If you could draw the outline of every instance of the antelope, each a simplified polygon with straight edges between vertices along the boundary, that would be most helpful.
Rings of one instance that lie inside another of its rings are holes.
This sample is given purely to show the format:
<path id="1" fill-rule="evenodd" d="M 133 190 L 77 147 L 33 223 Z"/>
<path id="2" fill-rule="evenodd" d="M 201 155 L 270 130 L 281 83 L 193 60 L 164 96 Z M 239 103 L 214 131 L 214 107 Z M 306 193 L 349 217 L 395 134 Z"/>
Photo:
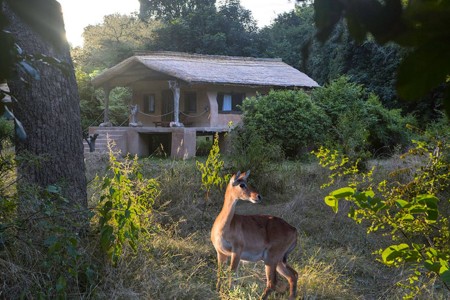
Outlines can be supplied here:
<path id="1" fill-rule="evenodd" d="M 231 256 L 230 270 L 235 273 L 239 264 L 240 260 L 254 262 L 264 260 L 267 284 L 261 299 L 266 299 L 276 286 L 277 272 L 288 280 L 290 288 L 289 300 L 295 299 L 296 295 L 298 274 L 292 267 L 287 264 L 287 255 L 296 248 L 297 230 L 281 218 L 267 215 L 243 215 L 235 214 L 235 207 L 238 200 L 248 201 L 252 203 L 260 203 L 263 197 L 247 184 L 247 179 L 250 174 L 250 170 L 244 173 L 239 172 L 231 177 L 226 189 L 223 207 L 216 219 L 211 230 L 211 239 L 216 251 L 218 264 L 217 289 L 220 289 L 221 268 Z"/>

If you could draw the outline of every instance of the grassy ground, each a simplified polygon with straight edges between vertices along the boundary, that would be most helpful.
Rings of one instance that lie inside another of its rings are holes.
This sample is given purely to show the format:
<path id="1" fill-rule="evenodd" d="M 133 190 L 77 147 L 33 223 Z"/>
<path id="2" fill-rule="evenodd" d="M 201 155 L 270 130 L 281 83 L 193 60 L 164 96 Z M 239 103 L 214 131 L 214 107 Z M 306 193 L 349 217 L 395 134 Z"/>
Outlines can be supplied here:
<path id="1" fill-rule="evenodd" d="M 209 238 L 211 227 L 222 206 L 223 192 L 213 191 L 207 201 L 201 188 L 201 176 L 195 166 L 195 160 L 181 161 L 150 159 L 141 159 L 142 174 L 148 178 L 157 178 L 160 184 L 161 192 L 154 206 L 153 223 L 157 225 L 146 238 L 141 239 L 136 252 L 126 249 L 116 266 L 112 266 L 99 251 L 99 235 L 94 227 L 79 238 L 80 243 L 73 247 L 69 233 L 55 221 L 65 222 L 63 216 L 52 221 L 46 217 L 55 213 L 52 199 L 36 219 L 34 215 L 9 230 L 5 240 L 0 236 L 0 299 L 38 299 L 40 291 L 44 295 L 58 295 L 58 290 L 67 291 L 66 298 L 75 299 L 259 299 L 265 286 L 264 267 L 262 263 L 241 263 L 238 279 L 233 287 L 219 292 L 215 289 L 217 266 L 215 252 Z M 249 181 L 263 196 L 263 204 L 239 203 L 236 212 L 243 214 L 269 214 L 282 217 L 298 229 L 298 245 L 289 257 L 289 263 L 299 272 L 298 287 L 298 299 L 401 299 L 404 291 L 396 283 L 405 278 L 405 270 L 391 269 L 375 261 L 374 251 L 387 245 L 388 240 L 379 233 L 366 235 L 365 229 L 346 217 L 347 204 L 341 203 L 338 215 L 324 204 L 323 198 L 330 190 L 319 188 L 327 179 L 328 173 L 315 163 L 305 164 L 297 162 L 287 161 L 268 166 L 268 172 L 250 175 Z M 105 174 L 109 158 L 105 155 L 91 154 L 86 157 L 87 175 L 89 186 L 90 207 L 94 207 L 100 198 L 94 178 Z M 384 179 L 389 172 L 402 168 L 404 163 L 395 158 L 376 162 L 379 171 L 374 175 Z M 418 299 L 450 299 L 450 295 L 437 286 L 426 288 Z M 90 280 L 73 272 L 74 265 L 78 270 L 92 270 Z M 287 293 L 273 293 L 269 299 L 287 299 Z M 72 286 L 66 286 L 57 278 L 61 275 L 71 279 Z M 279 276 L 280 288 L 287 287 L 285 280 Z M 230 170 L 226 162 L 226 169 L 231 173 L 238 170 Z M 399 173 L 398 178 L 411 175 Z"/>
<path id="2" fill-rule="evenodd" d="M 105 276 L 95 292 L 99 298 L 131 299 L 259 299 L 265 286 L 264 267 L 262 263 L 241 263 L 237 282 L 232 289 L 219 292 L 215 291 L 216 271 L 215 251 L 209 239 L 211 226 L 222 205 L 223 195 L 215 191 L 207 202 L 204 198 L 204 194 L 200 189 L 200 175 L 195 169 L 195 161 L 141 160 L 144 175 L 158 178 L 162 191 L 154 213 L 156 220 L 161 226 L 161 230 L 151 238 L 142 242 L 137 252 L 126 255 L 115 268 L 109 266 L 104 272 Z M 396 284 L 402 278 L 402 270 L 391 269 L 377 262 L 372 252 L 386 245 L 387 239 L 380 234 L 366 235 L 365 229 L 346 217 L 346 208 L 344 202 L 337 216 L 324 204 L 323 198 L 330 191 L 320 189 L 320 185 L 327 181 L 327 173 L 315 164 L 303 164 L 295 162 L 284 162 L 273 167 L 269 174 L 250 177 L 250 183 L 263 194 L 263 203 L 259 205 L 242 203 L 237 205 L 237 212 L 243 214 L 270 214 L 282 217 L 298 229 L 299 236 L 297 248 L 290 254 L 289 261 L 299 274 L 299 299 L 400 299 L 403 291 Z M 105 158 L 91 155 L 88 159 L 88 179 L 104 170 Z M 380 177 L 398 167 L 396 159 L 379 162 Z M 423 299 L 446 299 L 444 295 L 430 289 L 424 292 Z M 274 293 L 270 299 L 287 299 L 287 294 Z"/>

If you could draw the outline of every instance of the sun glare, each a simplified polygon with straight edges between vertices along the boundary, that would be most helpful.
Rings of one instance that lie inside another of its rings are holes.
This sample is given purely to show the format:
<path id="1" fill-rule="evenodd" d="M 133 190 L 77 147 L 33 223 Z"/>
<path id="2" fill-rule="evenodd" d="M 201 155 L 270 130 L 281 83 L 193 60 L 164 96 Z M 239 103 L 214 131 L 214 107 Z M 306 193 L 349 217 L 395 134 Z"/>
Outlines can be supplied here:
<path id="1" fill-rule="evenodd" d="M 115 13 L 128 14 L 139 10 L 139 0 L 76 0 L 78 1 L 70 0 L 58 0 L 61 4 L 63 13 L 67 38 L 69 42 L 74 46 L 81 46 L 83 41 L 82 36 L 83 31 L 86 26 L 98 24 L 102 22 L 104 16 Z"/>
<path id="2" fill-rule="evenodd" d="M 66 33 L 68 41 L 74 46 L 83 46 L 82 34 L 86 26 L 98 24 L 102 22 L 104 16 L 115 13 L 128 14 L 139 11 L 139 0 L 58 0 L 62 7 L 64 17 Z M 257 20 L 259 27 L 269 25 L 278 14 L 294 9 L 295 5 L 295 1 L 291 0 L 241 0 L 241 5 L 247 9 L 251 10 L 254 18 Z"/>

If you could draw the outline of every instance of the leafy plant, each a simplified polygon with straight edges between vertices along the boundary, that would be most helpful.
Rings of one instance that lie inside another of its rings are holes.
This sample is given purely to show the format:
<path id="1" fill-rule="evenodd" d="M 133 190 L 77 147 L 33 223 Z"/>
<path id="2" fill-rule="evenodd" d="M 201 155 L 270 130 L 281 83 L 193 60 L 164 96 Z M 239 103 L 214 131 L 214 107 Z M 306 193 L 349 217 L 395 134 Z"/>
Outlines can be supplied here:
<path id="1" fill-rule="evenodd" d="M 312 147 L 325 139 L 327 130 L 331 125 L 322 108 L 316 105 L 306 93 L 302 91 L 286 91 L 271 91 L 268 95 L 255 97 L 245 100 L 242 105 L 243 115 L 243 121 L 247 137 L 259 136 L 264 139 L 265 143 L 272 145 L 280 145 L 282 150 L 287 157 L 294 157 L 304 152 L 308 147 Z"/>
<path id="2" fill-rule="evenodd" d="M 398 173 L 409 173 L 413 175 L 407 181 L 402 183 L 392 173 L 392 179 L 374 182 L 373 176 L 374 168 L 365 173 L 360 173 L 356 165 L 351 163 L 347 156 L 323 149 L 315 153 L 321 165 L 330 169 L 332 174 L 330 178 L 342 177 L 347 178 L 347 186 L 333 191 L 325 198 L 325 203 L 332 208 L 336 214 L 339 209 L 339 200 L 344 199 L 352 204 L 348 216 L 360 225 L 365 220 L 368 224 L 367 233 L 382 230 L 392 238 L 393 244 L 376 252 L 379 256 L 378 260 L 386 265 L 397 267 L 406 266 L 409 270 L 407 283 L 402 285 L 410 290 L 403 298 L 409 299 L 420 293 L 426 277 L 431 281 L 438 277 L 446 288 L 450 292 L 450 271 L 449 267 L 450 255 L 450 233 L 448 213 L 448 203 L 441 203 L 440 196 L 448 197 L 447 191 L 450 185 L 450 163 L 448 159 L 448 154 L 450 147 L 447 140 L 443 139 L 427 143 L 414 141 L 416 146 L 401 158 L 413 156 L 421 162 L 419 167 L 415 170 L 402 170 Z"/>
<path id="3" fill-rule="evenodd" d="M 400 110 L 392 109 L 388 109 L 383 106 L 376 95 L 372 94 L 368 94 L 366 89 L 362 85 L 350 82 L 348 77 L 342 76 L 324 87 L 319 89 L 314 90 L 311 96 L 315 103 L 323 109 L 331 123 L 329 135 L 323 144 L 334 149 L 338 149 L 347 155 L 353 158 L 359 158 L 366 159 L 371 155 L 379 155 L 385 153 L 391 154 L 394 149 L 398 147 L 402 148 L 409 144 L 410 137 L 409 132 L 405 130 L 407 123 L 415 124 L 415 120 L 411 116 L 403 117 Z"/>
<path id="4" fill-rule="evenodd" d="M 55 185 L 50 185 L 40 195 L 41 201 L 39 207 L 38 215 L 33 216 L 27 221 L 30 225 L 34 223 L 40 230 L 34 234 L 38 236 L 42 235 L 45 258 L 41 262 L 44 270 L 47 274 L 49 278 L 46 291 L 43 289 L 38 292 L 41 297 L 56 297 L 59 299 L 67 298 L 69 293 L 75 288 L 80 292 L 87 292 L 95 286 L 98 274 L 96 269 L 96 265 L 89 262 L 83 255 L 83 246 L 81 237 L 71 226 L 67 226 L 68 223 L 73 226 L 78 225 L 79 220 L 86 220 L 91 212 L 87 210 L 68 210 L 68 200 L 61 195 L 61 188 Z"/>
<path id="5" fill-rule="evenodd" d="M 201 173 L 202 178 L 202 182 L 201 189 L 205 191 L 205 201 L 209 200 L 210 191 L 214 187 L 221 189 L 227 184 L 229 178 L 226 176 L 222 176 L 222 172 L 224 167 L 224 161 L 220 157 L 219 136 L 217 132 L 214 137 L 214 141 L 208 156 L 204 164 L 199 161 L 196 161 L 196 167 Z"/>
<path id="6" fill-rule="evenodd" d="M 132 160 L 128 156 L 122 161 L 118 160 L 115 153 L 110 148 L 109 157 L 109 169 L 110 173 L 103 177 L 102 182 L 102 193 L 97 210 L 97 220 L 100 233 L 100 244 L 102 249 L 115 265 L 123 252 L 125 245 L 129 245 L 133 250 L 137 249 L 138 242 L 140 235 L 148 233 L 151 226 L 150 219 L 152 206 L 156 198 L 159 194 L 159 184 L 155 179 L 151 179 L 144 178 L 139 170 L 139 166 L 136 155 Z"/>
<path id="7" fill-rule="evenodd" d="M 232 170 L 251 170 L 252 175 L 251 181 L 257 184 L 260 193 L 265 195 L 275 191 L 280 192 L 284 190 L 284 182 L 277 177 L 278 172 L 274 166 L 274 162 L 278 164 L 283 160 L 284 156 L 281 146 L 272 142 L 267 142 L 265 138 L 244 126 L 239 126 L 234 128 L 230 135 L 231 145 L 231 152 L 229 158 Z"/>

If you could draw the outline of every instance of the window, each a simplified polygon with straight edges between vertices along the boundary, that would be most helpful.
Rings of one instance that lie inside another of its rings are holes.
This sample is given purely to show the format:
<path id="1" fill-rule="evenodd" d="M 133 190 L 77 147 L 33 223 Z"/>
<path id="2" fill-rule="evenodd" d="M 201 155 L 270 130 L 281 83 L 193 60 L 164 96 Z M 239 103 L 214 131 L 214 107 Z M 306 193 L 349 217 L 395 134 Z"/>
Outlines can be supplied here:
<path id="1" fill-rule="evenodd" d="M 242 105 L 242 103 L 245 97 L 245 93 L 218 93 L 217 97 L 219 113 L 241 113 L 240 109 L 238 106 Z"/>
<path id="2" fill-rule="evenodd" d="M 144 94 L 144 99 L 143 112 L 146 113 L 154 113 L 155 111 L 155 95 L 153 94 L 146 94 L 145 96 Z"/>
<path id="3" fill-rule="evenodd" d="M 192 113 L 197 111 L 197 97 L 195 92 L 186 92 L 184 95 L 184 111 L 187 113 Z"/>

